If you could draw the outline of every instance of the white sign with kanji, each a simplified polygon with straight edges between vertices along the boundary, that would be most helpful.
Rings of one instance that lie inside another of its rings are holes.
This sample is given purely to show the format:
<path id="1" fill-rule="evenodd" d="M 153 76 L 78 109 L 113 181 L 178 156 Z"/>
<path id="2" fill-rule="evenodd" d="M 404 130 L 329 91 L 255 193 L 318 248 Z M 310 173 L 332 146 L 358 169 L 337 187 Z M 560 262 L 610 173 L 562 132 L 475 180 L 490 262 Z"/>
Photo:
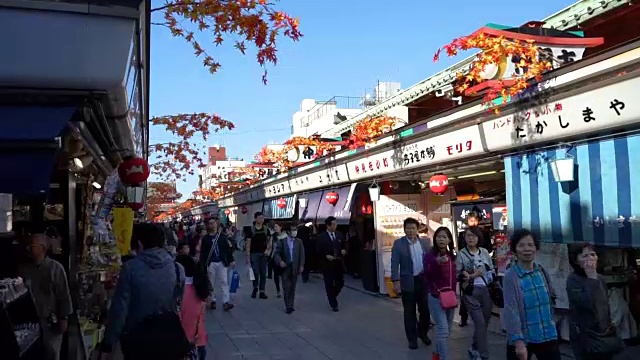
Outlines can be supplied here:
<path id="1" fill-rule="evenodd" d="M 541 105 L 523 109 L 511 114 L 481 123 L 489 151 L 514 150 L 523 145 L 533 144 L 566 138 L 591 132 L 601 131 L 640 121 L 640 103 L 633 96 L 640 87 L 640 77 L 629 79 L 590 91 L 562 99 L 550 101 Z"/>

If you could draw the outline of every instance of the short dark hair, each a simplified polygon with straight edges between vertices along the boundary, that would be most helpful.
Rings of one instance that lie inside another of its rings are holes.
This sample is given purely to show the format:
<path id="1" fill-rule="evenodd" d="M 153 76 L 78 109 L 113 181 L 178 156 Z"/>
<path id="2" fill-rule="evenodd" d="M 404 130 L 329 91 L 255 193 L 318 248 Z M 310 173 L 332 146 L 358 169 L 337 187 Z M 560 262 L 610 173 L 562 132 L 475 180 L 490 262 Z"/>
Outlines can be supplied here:
<path id="1" fill-rule="evenodd" d="M 260 216 L 264 216 L 262 212 L 258 211 L 254 213 L 254 220 L 258 218 Z"/>
<path id="2" fill-rule="evenodd" d="M 540 247 L 540 243 L 537 237 L 534 233 L 527 229 L 521 229 L 516 231 L 515 231 L 511 237 L 510 244 L 510 249 L 513 254 L 516 254 L 516 249 L 519 242 L 525 237 L 530 236 L 533 240 L 537 251 Z"/>
<path id="3" fill-rule="evenodd" d="M 165 236 L 164 232 L 160 226 L 155 224 L 149 223 L 137 223 L 139 224 L 134 224 L 132 234 L 132 242 L 139 243 L 142 245 L 144 249 L 148 249 L 156 247 L 163 247 L 165 240 Z"/>
<path id="4" fill-rule="evenodd" d="M 325 225 L 330 226 L 332 222 L 337 220 L 334 216 L 330 216 L 325 219 Z"/>
<path id="5" fill-rule="evenodd" d="M 177 250 L 180 250 L 185 247 L 187 247 L 190 245 L 186 242 L 180 242 L 177 247 Z"/>
<path id="6" fill-rule="evenodd" d="M 480 218 L 479 214 L 475 211 L 472 211 L 467 214 L 467 219 L 472 218 L 474 218 L 480 220 Z"/>
<path id="7" fill-rule="evenodd" d="M 479 247 L 483 244 L 484 238 L 481 230 L 476 226 L 470 226 L 465 229 L 464 233 L 469 232 L 476 236 L 478 238 L 478 242 L 477 246 Z"/>
<path id="8" fill-rule="evenodd" d="M 580 265 L 578 262 L 578 257 L 584 250 L 586 248 L 590 249 L 595 251 L 595 247 L 592 244 L 580 242 L 582 243 L 578 243 L 568 244 L 568 256 L 569 264 L 571 265 L 575 272 L 581 275 L 585 275 L 584 269 Z"/>
<path id="9" fill-rule="evenodd" d="M 417 226 L 415 227 L 419 227 L 420 225 L 419 221 L 417 219 L 410 217 L 409 217 L 405 219 L 403 223 L 403 228 L 405 228 L 407 227 L 407 225 L 413 224 Z"/>

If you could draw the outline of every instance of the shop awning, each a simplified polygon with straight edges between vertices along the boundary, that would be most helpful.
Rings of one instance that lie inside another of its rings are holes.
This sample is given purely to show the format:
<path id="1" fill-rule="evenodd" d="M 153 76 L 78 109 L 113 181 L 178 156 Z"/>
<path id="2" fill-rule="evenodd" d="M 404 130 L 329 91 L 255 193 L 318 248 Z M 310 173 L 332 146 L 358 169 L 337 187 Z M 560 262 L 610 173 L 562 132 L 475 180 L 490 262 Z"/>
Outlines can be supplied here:
<path id="1" fill-rule="evenodd" d="M 5 141 L 46 140 L 52 140 L 59 135 L 66 125 L 75 111 L 76 107 L 26 107 L 2 106 L 0 109 L 0 140 Z"/>
<path id="2" fill-rule="evenodd" d="M 541 241 L 560 243 L 586 242 L 598 245 L 616 247 L 640 247 L 640 162 L 637 157 L 640 152 L 640 135 L 591 142 L 573 147 L 567 153 L 566 149 L 543 151 L 505 158 L 505 175 L 507 186 L 508 225 L 510 231 L 526 228 L 539 234 Z M 574 181 L 560 183 L 556 182 L 550 168 L 550 162 L 556 159 L 565 159 L 568 155 L 574 158 Z"/>
<path id="3" fill-rule="evenodd" d="M 48 192 L 50 184 L 51 174 L 55 166 L 56 160 L 55 151 L 48 149 L 23 149 L 19 151 L 0 150 L 0 163 L 3 166 L 4 170 L 0 176 L 0 193 L 7 193 L 17 195 L 31 195 Z"/>
<path id="4" fill-rule="evenodd" d="M 290 219 L 294 217 L 296 208 L 296 195 L 291 195 L 293 196 L 289 196 L 266 200 L 264 201 L 262 210 L 263 214 L 266 219 Z M 277 205 L 281 200 L 285 201 L 286 206 L 282 207 L 282 208 Z"/>
<path id="5" fill-rule="evenodd" d="M 315 222 L 319 207 L 321 202 L 324 197 L 323 194 L 323 190 L 314 192 L 301 195 L 298 196 L 299 212 L 299 220 L 305 222 Z M 305 205 L 304 207 L 301 205 Z"/>
<path id="6" fill-rule="evenodd" d="M 318 207 L 317 223 L 321 223 L 325 221 L 325 219 L 331 216 L 335 217 L 339 225 L 348 225 L 351 219 L 352 201 L 351 202 L 352 193 L 351 188 L 357 184 L 352 184 L 351 186 L 347 186 L 334 189 L 325 190 L 321 199 L 319 209 Z M 336 192 L 338 195 L 338 200 L 335 206 L 325 200 L 325 195 L 330 192 Z"/>
<path id="7" fill-rule="evenodd" d="M 31 195 L 49 191 L 51 174 L 56 162 L 57 145 L 54 140 L 63 130 L 76 109 L 71 107 L 27 107 L 1 106 L 0 111 L 0 162 L 5 170 L 0 176 L 0 193 L 9 193 L 19 195 Z"/>

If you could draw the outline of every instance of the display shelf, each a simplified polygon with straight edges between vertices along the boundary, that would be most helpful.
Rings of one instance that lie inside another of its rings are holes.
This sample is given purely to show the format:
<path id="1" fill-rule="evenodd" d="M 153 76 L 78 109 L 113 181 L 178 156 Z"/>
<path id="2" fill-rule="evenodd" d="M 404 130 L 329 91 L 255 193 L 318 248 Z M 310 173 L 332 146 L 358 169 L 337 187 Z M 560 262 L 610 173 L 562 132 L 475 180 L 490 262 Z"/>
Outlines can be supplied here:
<path id="1" fill-rule="evenodd" d="M 41 329 L 39 320 L 33 300 L 27 288 L 23 286 L 22 281 L 4 279 L 0 281 L 2 285 L 3 294 L 0 309 L 0 349 L 2 349 L 3 360 L 34 359 L 43 359 L 41 336 Z"/>

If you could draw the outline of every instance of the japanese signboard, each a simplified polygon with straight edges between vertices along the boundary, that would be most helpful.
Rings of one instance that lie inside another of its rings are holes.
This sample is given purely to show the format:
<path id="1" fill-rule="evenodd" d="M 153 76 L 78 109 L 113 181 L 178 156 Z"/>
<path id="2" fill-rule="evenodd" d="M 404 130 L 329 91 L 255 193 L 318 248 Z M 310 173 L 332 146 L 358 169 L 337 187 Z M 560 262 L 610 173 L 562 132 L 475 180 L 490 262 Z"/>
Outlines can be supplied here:
<path id="1" fill-rule="evenodd" d="M 483 152 L 478 127 L 474 125 L 445 134 L 401 146 L 364 158 L 346 163 L 350 179 L 355 180 L 373 177 L 403 170 L 441 163 L 460 158 L 477 155 Z"/>
<path id="2" fill-rule="evenodd" d="M 626 124 L 640 120 L 640 103 L 630 97 L 640 86 L 640 78 L 633 78 L 584 93 L 523 110 L 482 123 L 483 130 L 486 137 L 487 147 L 490 151 L 496 151 L 510 149 L 518 146 L 559 139 L 584 133 L 598 131 Z"/>
<path id="3" fill-rule="evenodd" d="M 349 182 L 349 177 L 347 172 L 346 163 L 334 166 L 318 166 L 317 171 L 310 174 L 293 177 L 289 179 L 290 190 L 295 193 L 303 191 L 315 189 Z"/>

